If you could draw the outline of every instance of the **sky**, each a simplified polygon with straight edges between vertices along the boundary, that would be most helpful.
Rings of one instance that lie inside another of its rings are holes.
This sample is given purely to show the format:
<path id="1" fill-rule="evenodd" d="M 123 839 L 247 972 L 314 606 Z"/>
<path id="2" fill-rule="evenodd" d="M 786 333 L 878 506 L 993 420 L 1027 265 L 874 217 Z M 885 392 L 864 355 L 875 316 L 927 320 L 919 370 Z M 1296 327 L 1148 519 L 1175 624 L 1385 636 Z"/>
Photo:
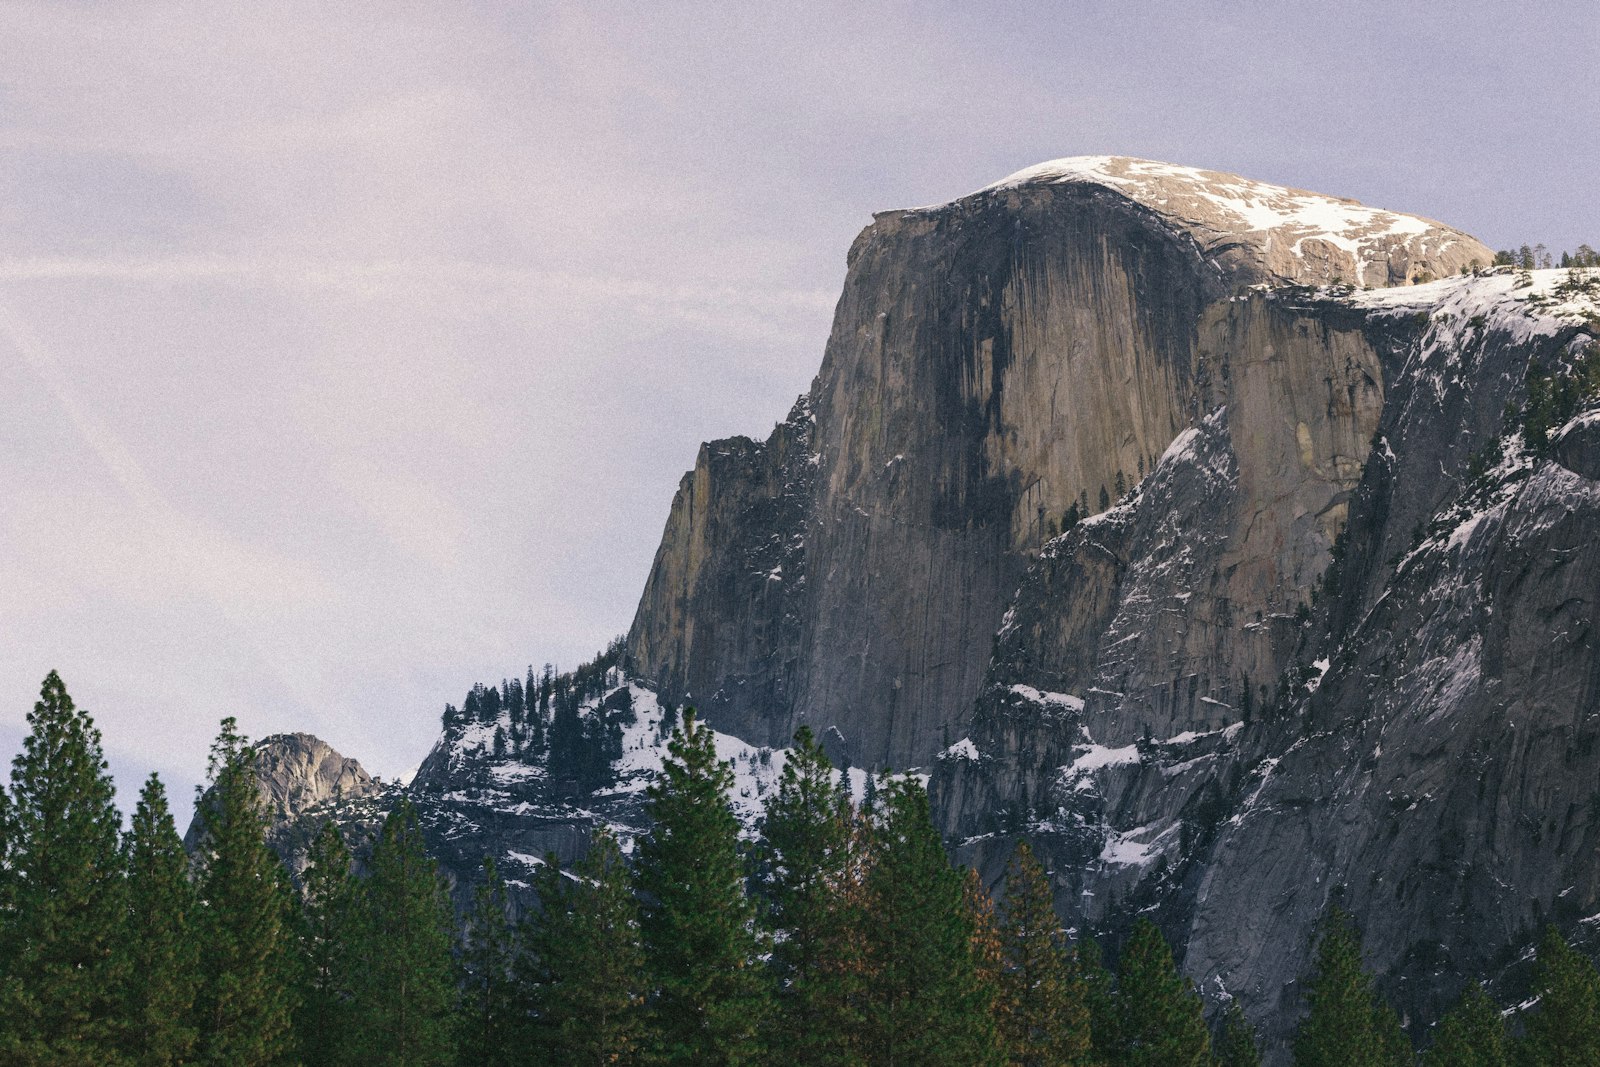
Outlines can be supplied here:
<path id="1" fill-rule="evenodd" d="M 536 664 L 575 665 L 627 629 L 675 489 L 702 439 L 767 433 L 818 370 L 851 240 L 878 210 L 943 202 L 1043 159 L 1117 153 L 1224 170 L 1437 218 L 1499 246 L 1600 244 L 1600 94 L 1593 89 L 1600 13 L 1592 4 L 943 3 L 673 4 L 5 2 L 0 17 L 0 759 L 18 751 L 41 680 L 53 668 L 99 725 L 125 807 L 147 774 L 159 771 L 184 820 L 220 718 L 232 714 L 248 736 L 308 730 L 385 778 L 406 774 L 432 746 L 443 704 Z"/>

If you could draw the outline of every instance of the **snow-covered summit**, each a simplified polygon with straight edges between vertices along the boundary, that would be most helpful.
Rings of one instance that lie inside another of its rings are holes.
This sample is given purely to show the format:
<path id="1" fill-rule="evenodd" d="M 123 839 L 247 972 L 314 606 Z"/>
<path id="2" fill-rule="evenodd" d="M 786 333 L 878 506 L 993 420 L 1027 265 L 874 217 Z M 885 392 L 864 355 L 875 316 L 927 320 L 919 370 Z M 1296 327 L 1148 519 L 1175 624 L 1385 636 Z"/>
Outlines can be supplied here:
<path id="1" fill-rule="evenodd" d="M 1019 171 L 970 195 L 978 197 L 1046 185 L 1093 185 L 1108 189 L 1142 206 L 1176 228 L 1190 233 L 1208 254 L 1246 246 L 1256 251 L 1257 264 L 1281 279 L 1318 284 L 1338 278 L 1358 285 L 1405 285 L 1457 273 L 1463 267 L 1490 265 L 1494 254 L 1475 238 L 1429 219 L 1369 207 L 1353 200 L 1275 185 L 1217 171 L 1122 156 L 1081 156 L 1051 160 Z"/>

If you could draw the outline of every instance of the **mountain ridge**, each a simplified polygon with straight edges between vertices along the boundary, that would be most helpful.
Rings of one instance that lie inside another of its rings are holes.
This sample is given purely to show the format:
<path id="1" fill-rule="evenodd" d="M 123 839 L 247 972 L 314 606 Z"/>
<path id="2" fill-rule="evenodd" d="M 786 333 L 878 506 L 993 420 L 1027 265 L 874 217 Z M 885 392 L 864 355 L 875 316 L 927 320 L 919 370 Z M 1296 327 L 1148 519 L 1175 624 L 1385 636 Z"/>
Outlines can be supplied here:
<path id="1" fill-rule="evenodd" d="M 1115 944 L 1136 912 L 1154 915 L 1209 999 L 1240 997 L 1281 1060 L 1316 920 L 1338 901 L 1367 928 L 1367 957 L 1414 1026 L 1426 1026 L 1470 975 L 1517 987 L 1516 958 L 1548 917 L 1574 935 L 1600 906 L 1600 808 L 1600 667 L 1591 614 L 1600 577 L 1580 547 L 1600 532 L 1600 415 L 1595 408 L 1600 275 L 1492 268 L 1486 246 L 1438 223 L 1228 176 L 1113 156 L 1045 164 L 944 206 L 879 214 L 856 241 L 819 377 L 765 442 L 740 437 L 705 444 L 678 490 L 626 644 L 573 714 L 600 723 L 618 692 L 661 717 L 685 703 L 768 766 L 802 723 L 852 768 L 925 768 L 947 842 L 992 885 L 1017 833 L 1034 839 L 1069 925 Z M 493 754 L 494 731 L 519 736 L 517 713 L 497 710 L 494 723 L 445 734 L 411 788 L 451 871 L 468 883 L 481 852 L 548 846 L 570 859 L 593 824 L 638 829 L 609 784 L 582 797 L 517 792 L 495 768 L 551 759 L 532 747 Z M 1332 204 L 1352 228 L 1306 232 Z"/>

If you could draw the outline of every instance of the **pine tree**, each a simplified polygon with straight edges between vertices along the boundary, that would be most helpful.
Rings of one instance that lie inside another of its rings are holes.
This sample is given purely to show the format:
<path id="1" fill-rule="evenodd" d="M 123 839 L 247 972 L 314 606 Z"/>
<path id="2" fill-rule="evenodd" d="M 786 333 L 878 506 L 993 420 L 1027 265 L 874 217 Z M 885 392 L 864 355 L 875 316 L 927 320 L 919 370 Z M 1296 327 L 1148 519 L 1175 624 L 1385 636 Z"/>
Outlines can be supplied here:
<path id="1" fill-rule="evenodd" d="M 201 987 L 197 1002 L 197 1023 L 200 1033 L 199 1062 L 226 1067 L 261 1067 L 292 1062 L 296 975 L 292 947 L 292 900 L 281 865 L 265 843 L 263 814 L 255 767 L 255 755 L 231 717 L 223 720 L 209 760 L 210 789 L 202 797 L 198 812 L 205 831 L 198 855 L 201 871 L 198 883 Z"/>
<path id="2" fill-rule="evenodd" d="M 711 729 L 696 720 L 691 709 L 685 709 L 680 727 L 674 731 L 662 775 L 648 790 L 653 832 L 640 846 L 639 884 L 645 898 L 642 927 L 647 963 L 655 990 L 653 1027 L 661 1058 L 667 1063 L 734 1064 L 749 1062 L 756 1057 L 768 998 L 759 965 L 760 944 L 753 930 L 754 906 L 744 891 L 745 870 L 739 842 L 739 826 L 726 796 L 734 781 L 730 765 L 717 760 Z"/>
<path id="3" fill-rule="evenodd" d="M 1091 1064 L 1119 1065 L 1121 1061 L 1121 1030 L 1113 979 L 1103 963 L 1102 952 L 1098 943 L 1091 938 L 1083 938 L 1076 944 L 1073 956 L 1075 975 L 1083 987 L 1085 1003 L 1088 1009 L 1093 1054 L 1090 1059 Z"/>
<path id="4" fill-rule="evenodd" d="M 1178 970 L 1166 940 L 1151 920 L 1142 918 L 1136 923 L 1119 963 L 1115 999 L 1122 1056 L 1119 1062 L 1130 1067 L 1194 1067 L 1209 1063 L 1210 1044 L 1201 1001 L 1190 982 Z"/>
<path id="5" fill-rule="evenodd" d="M 188 876 L 188 857 L 179 838 L 160 779 L 153 773 L 144 785 L 124 846 L 127 881 L 127 908 L 121 949 L 128 961 L 122 1016 L 128 1023 L 124 1047 L 130 1061 L 143 1067 L 157 1067 L 188 1062 L 198 1040 L 193 1013 L 199 985 L 198 947 L 192 928 L 196 920 L 195 893 Z"/>
<path id="6" fill-rule="evenodd" d="M 454 1010 L 456 998 L 454 964 L 452 956 L 454 916 L 434 861 L 427 855 L 413 805 L 403 799 L 386 819 L 372 852 L 369 874 L 360 897 L 351 1034 L 355 1058 L 366 1064 L 391 1064 L 401 1067 L 432 1067 L 451 1063 L 455 1058 Z"/>
<path id="7" fill-rule="evenodd" d="M 1415 1067 L 1416 1056 L 1415 1051 L 1401 1024 L 1399 1017 L 1391 1005 L 1379 998 L 1375 1009 L 1374 1024 L 1378 1062 L 1386 1067 Z"/>
<path id="8" fill-rule="evenodd" d="M 1088 1064 L 1091 1054 L 1091 1033 L 1085 985 L 1075 971 L 1054 906 L 1050 882 L 1025 841 L 1019 841 L 1006 872 L 1006 916 L 1001 928 L 1007 965 L 1001 981 L 1004 1010 L 998 1017 L 1004 1044 L 1012 1064 Z"/>
<path id="9" fill-rule="evenodd" d="M 1600 1067 L 1600 976 L 1591 962 L 1566 943 L 1554 926 L 1547 927 L 1537 951 L 1537 964 L 1533 991 L 1538 999 L 1537 1008 L 1526 1015 L 1519 1059 L 1528 1067 Z"/>
<path id="10" fill-rule="evenodd" d="M 1371 979 L 1362 969 L 1359 937 L 1348 915 L 1335 909 L 1322 926 L 1314 970 L 1307 982 L 1305 996 L 1310 1011 L 1297 1028 L 1294 1040 L 1295 1067 L 1386 1067 L 1401 1062 L 1409 1064 L 1409 1048 L 1402 1048 L 1405 1038 L 1391 1009 L 1378 998 Z"/>
<path id="11" fill-rule="evenodd" d="M 88 714 L 76 708 L 54 670 L 44 680 L 40 698 L 27 718 L 31 730 L 13 764 L 7 830 L 10 869 L 7 912 L 0 912 L 0 1063 L 120 1063 L 118 1003 L 129 963 L 118 946 L 124 906 L 123 861 L 119 849 L 120 819 L 98 732 Z"/>
<path id="12" fill-rule="evenodd" d="M 459 1047 L 461 1063 L 480 1067 L 509 1067 L 520 1060 L 521 1050 L 516 1046 L 520 1034 L 512 978 L 517 948 L 509 917 L 506 887 L 492 858 L 484 857 L 484 882 L 475 890 L 473 910 L 468 919 L 463 946 L 462 1008 Z"/>
<path id="13" fill-rule="evenodd" d="M 1006 964 L 1004 946 L 993 899 L 975 869 L 968 868 L 963 871 L 963 912 L 969 932 L 969 949 L 974 971 L 973 997 L 977 1008 L 992 1021 L 986 1032 L 990 1047 L 983 1050 L 985 1062 L 1007 1063 L 1007 1051 L 1001 1037 L 998 1021 L 1003 1011 L 1001 981 Z"/>
<path id="14" fill-rule="evenodd" d="M 528 922 L 527 953 L 519 963 L 519 974 L 530 995 L 530 1013 L 537 1019 L 537 1044 L 546 1057 L 541 1062 L 556 1065 L 639 1064 L 645 1062 L 647 1033 L 645 1007 L 646 980 L 638 911 L 622 852 L 610 832 L 597 829 L 589 850 L 567 879 L 552 855 L 535 877 L 542 913 Z"/>
<path id="15" fill-rule="evenodd" d="M 769 1040 L 773 1047 L 786 1049 L 803 1062 L 822 1064 L 849 1062 L 852 1037 L 860 1030 L 859 1005 L 862 971 L 852 932 L 850 881 L 852 873 L 854 833 L 848 795 L 808 727 L 797 732 L 775 794 L 767 806 L 762 827 L 762 890 L 768 906 L 767 920 L 776 936 L 770 966 L 776 993 Z"/>
<path id="16" fill-rule="evenodd" d="M 1423 1058 L 1424 1067 L 1510 1067 L 1510 1057 L 1505 1025 L 1499 1010 L 1478 982 L 1469 984 L 1454 1008 L 1440 1021 L 1432 1046 Z"/>
<path id="17" fill-rule="evenodd" d="M 1215 1067 L 1260 1067 L 1261 1055 L 1255 1030 L 1246 1019 L 1238 1001 L 1230 1001 L 1223 1015 L 1222 1028 L 1215 1047 Z"/>
<path id="18" fill-rule="evenodd" d="M 949 864 L 936 828 L 932 825 L 926 791 L 915 778 L 891 779 L 885 777 L 878 789 L 880 828 L 875 856 L 867 874 L 867 937 L 871 981 L 866 1008 L 872 1042 L 867 1061 L 881 1064 L 971 1065 L 997 1062 L 994 1023 L 977 982 L 970 944 L 970 927 L 964 912 L 962 878 Z"/>
<path id="19" fill-rule="evenodd" d="M 346 1041 L 351 1029 L 351 994 L 354 979 L 352 953 L 355 939 L 359 888 L 352 872 L 351 858 L 337 824 L 331 818 L 323 824 L 308 851 L 308 867 L 304 875 L 301 938 L 302 971 L 304 978 L 303 1000 L 296 1019 L 297 1040 L 306 1067 L 334 1067 L 347 1061 Z"/>

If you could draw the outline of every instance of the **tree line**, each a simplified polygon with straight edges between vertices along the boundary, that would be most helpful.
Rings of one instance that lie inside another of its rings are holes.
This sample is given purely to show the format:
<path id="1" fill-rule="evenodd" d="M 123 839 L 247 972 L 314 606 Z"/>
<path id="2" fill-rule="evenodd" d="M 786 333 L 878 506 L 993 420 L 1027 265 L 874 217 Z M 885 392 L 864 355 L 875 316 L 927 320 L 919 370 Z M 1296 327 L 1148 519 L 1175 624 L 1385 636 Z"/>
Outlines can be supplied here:
<path id="1" fill-rule="evenodd" d="M 567 790 L 575 796 L 593 792 L 610 784 L 612 763 L 621 756 L 622 728 L 634 722 L 631 699 L 625 690 L 587 716 L 580 715 L 584 702 L 597 701 L 611 690 L 611 680 L 625 653 L 624 639 L 618 637 L 593 659 L 572 671 L 560 672 L 548 662 L 537 674 L 530 664 L 525 679 L 504 678 L 498 686 L 474 685 L 459 708 L 447 703 L 440 721 L 447 736 L 457 735 L 473 724 L 495 724 L 485 753 L 493 759 L 543 763 L 560 771 Z"/>
<path id="2" fill-rule="evenodd" d="M 1209 1028 L 1201 1001 L 1154 923 L 1139 920 L 1109 967 L 1092 939 L 1069 940 L 1054 908 L 1049 878 L 1024 842 L 1016 846 L 999 906 L 973 871 L 951 867 L 917 777 L 880 777 L 871 805 L 855 805 L 818 744 L 802 729 L 755 839 L 746 840 L 728 802 L 733 772 L 716 758 L 711 730 L 686 709 L 675 726 L 663 772 L 648 794 L 653 827 L 628 853 L 605 829 L 569 871 L 549 856 L 533 877 L 540 907 L 513 923 L 506 881 L 490 860 L 465 921 L 457 919 L 409 803 L 396 806 L 358 869 L 331 819 L 319 830 L 297 883 L 268 848 L 251 747 L 227 719 L 212 749 L 201 846 L 186 856 L 157 777 L 150 777 L 124 834 L 97 729 L 52 672 L 29 719 L 30 731 L 0 799 L 0 1064 L 284 1065 L 747 1064 L 1068 1065 L 1072 1067 L 1238 1067 L 1261 1062 L 1255 1037 L 1236 1001 Z M 1538 949 L 1537 1002 L 1514 1041 L 1490 998 L 1475 985 L 1436 1030 L 1426 1065 L 1600 1064 L 1600 974 L 1552 930 Z M 1413 1047 L 1361 964 L 1359 936 L 1337 913 L 1323 927 L 1293 1048 L 1296 1067 L 1414 1064 Z"/>
<path id="3" fill-rule="evenodd" d="M 1561 268 L 1585 268 L 1600 267 L 1600 254 L 1587 244 L 1580 244 L 1575 252 L 1562 251 L 1558 256 L 1541 243 L 1532 246 L 1524 244 L 1515 249 L 1498 250 L 1495 255 L 1494 266 L 1512 266 L 1522 270 Z"/>

